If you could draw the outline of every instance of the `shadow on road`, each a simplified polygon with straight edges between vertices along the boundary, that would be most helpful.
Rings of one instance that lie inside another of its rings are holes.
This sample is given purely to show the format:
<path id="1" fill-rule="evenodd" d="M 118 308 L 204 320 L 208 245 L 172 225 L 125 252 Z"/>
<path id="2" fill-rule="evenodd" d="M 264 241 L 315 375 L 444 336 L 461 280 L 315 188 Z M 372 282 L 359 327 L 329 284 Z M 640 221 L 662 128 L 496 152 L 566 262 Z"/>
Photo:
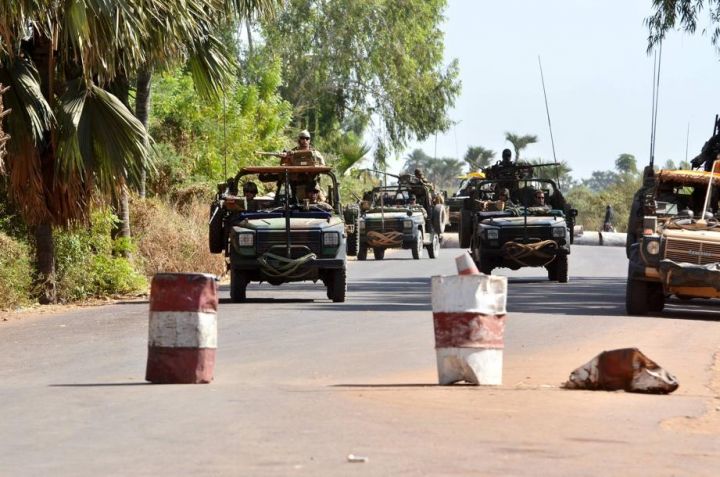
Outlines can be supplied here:
<path id="1" fill-rule="evenodd" d="M 47 387 L 110 387 L 135 386 L 142 386 L 151 385 L 154 383 L 146 382 L 130 382 L 126 383 L 79 383 L 71 384 L 73 383 L 63 384 L 51 384 Z"/>

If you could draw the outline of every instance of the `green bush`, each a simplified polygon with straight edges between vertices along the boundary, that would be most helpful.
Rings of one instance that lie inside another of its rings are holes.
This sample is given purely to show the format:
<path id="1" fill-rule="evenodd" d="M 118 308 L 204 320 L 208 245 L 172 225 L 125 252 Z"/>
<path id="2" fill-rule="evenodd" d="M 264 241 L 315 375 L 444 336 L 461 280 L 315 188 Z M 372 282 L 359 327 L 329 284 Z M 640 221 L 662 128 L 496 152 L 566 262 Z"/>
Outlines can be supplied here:
<path id="1" fill-rule="evenodd" d="M 120 253 L 135 251 L 132 243 L 126 239 L 112 240 L 110 231 L 118 219 L 108 210 L 99 209 L 92 213 L 90 226 L 85 229 L 77 228 L 56 233 L 55 237 L 56 255 L 56 271 L 58 299 L 62 302 L 74 301 L 92 297 L 105 297 L 113 295 L 135 293 L 147 289 L 147 279 L 135 270 L 135 263 L 123 257 Z"/>
<path id="2" fill-rule="evenodd" d="M 3 252 L 0 255 L 0 296 L 4 297 L 0 305 L 0 309 L 9 309 L 28 304 L 32 289 L 32 269 L 29 257 L 30 255 L 28 246 L 0 232 L 0 248 Z"/>

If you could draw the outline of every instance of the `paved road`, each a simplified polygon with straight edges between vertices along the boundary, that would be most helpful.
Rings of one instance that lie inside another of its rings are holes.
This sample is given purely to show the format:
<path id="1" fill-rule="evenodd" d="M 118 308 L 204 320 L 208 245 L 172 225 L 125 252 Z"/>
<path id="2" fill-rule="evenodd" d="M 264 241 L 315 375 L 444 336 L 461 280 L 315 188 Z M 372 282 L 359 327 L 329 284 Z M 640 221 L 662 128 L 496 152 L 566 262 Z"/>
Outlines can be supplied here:
<path id="1" fill-rule="evenodd" d="M 249 304 L 229 304 L 227 288 L 223 286 L 219 320 L 219 346 L 215 382 L 209 385 L 150 385 L 143 382 L 147 340 L 147 301 L 0 322 L 0 442 L 0 475 L 423 475 L 716 475 L 720 466 L 720 363 L 713 358 L 720 345 L 720 306 L 715 302 L 700 305 L 673 302 L 662 316 L 637 318 L 624 317 L 624 249 L 575 246 L 570 264 L 570 284 L 548 283 L 540 270 L 508 271 L 509 298 L 503 387 L 437 386 L 429 292 L 429 275 L 454 273 L 454 258 L 461 250 L 444 249 L 439 260 L 411 261 L 408 251 L 389 254 L 386 260 L 350 263 L 348 303 L 329 303 L 321 286 L 249 287 Z M 670 397 L 562 390 L 558 386 L 572 370 L 605 349 L 636 346 L 677 376 L 682 386 Z M 348 453 L 369 457 L 367 463 L 347 463 Z"/>

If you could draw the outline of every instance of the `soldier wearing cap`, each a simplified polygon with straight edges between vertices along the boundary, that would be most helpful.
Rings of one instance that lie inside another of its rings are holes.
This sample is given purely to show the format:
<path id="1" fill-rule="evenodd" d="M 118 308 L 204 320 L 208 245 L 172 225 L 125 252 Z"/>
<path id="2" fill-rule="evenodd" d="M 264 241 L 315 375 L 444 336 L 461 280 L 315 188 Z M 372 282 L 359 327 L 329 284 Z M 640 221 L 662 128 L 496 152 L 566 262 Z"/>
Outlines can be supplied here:
<path id="1" fill-rule="evenodd" d="M 513 207 L 514 205 L 510 199 L 510 197 L 509 190 L 506 188 L 502 188 L 498 190 L 496 200 L 497 200 L 504 203 L 505 208 L 509 207 Z"/>
<path id="2" fill-rule="evenodd" d="M 320 189 L 316 184 L 309 184 L 306 194 L 310 205 L 311 205 L 320 209 L 328 212 L 333 210 L 332 206 L 323 200 Z"/>
<path id="3" fill-rule="evenodd" d="M 284 159 L 283 157 L 283 162 L 290 159 L 294 153 L 299 152 L 310 152 L 313 158 L 317 165 L 325 165 L 325 161 L 323 156 L 318 151 L 311 147 L 310 143 L 311 139 L 311 136 L 308 130 L 302 130 L 298 136 L 298 146 L 294 148 L 290 151 L 286 153 Z"/>

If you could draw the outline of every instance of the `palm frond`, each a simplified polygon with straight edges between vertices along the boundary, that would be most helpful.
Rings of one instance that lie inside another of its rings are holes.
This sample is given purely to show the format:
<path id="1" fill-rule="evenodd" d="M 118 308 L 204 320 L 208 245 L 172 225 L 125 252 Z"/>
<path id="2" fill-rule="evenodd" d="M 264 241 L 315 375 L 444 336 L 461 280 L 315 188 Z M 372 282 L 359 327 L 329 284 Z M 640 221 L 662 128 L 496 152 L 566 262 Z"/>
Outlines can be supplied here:
<path id="1" fill-rule="evenodd" d="M 237 68 L 231 54 L 219 40 L 211 35 L 202 40 L 196 42 L 192 47 L 187 65 L 199 94 L 206 99 L 217 98 L 221 96 L 223 89 L 228 90 L 227 85 L 233 81 L 233 74 Z"/>

